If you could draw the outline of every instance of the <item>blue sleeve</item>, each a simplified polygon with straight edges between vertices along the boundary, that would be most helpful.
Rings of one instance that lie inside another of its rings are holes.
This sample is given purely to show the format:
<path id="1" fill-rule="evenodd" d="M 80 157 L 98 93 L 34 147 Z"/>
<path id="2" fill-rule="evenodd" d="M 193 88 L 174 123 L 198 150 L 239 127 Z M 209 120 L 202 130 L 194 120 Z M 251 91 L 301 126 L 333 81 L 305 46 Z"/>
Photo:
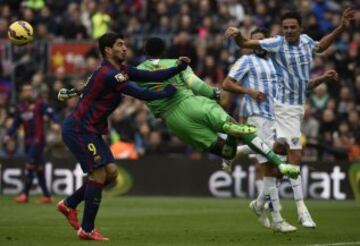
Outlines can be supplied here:
<path id="1" fill-rule="evenodd" d="M 129 67 L 128 70 L 128 75 L 130 80 L 138 82 L 143 82 L 164 81 L 171 78 L 177 74 L 185 69 L 186 69 L 187 65 L 181 65 L 173 67 L 172 67 L 168 69 L 159 70 L 155 71 L 149 71 L 138 69 L 134 67 Z"/>
<path id="2" fill-rule="evenodd" d="M 149 101 L 168 97 L 172 96 L 176 91 L 176 90 L 170 92 L 165 90 L 159 91 L 160 92 L 144 89 L 136 85 L 135 83 L 131 82 L 126 82 L 126 86 L 120 91 L 125 94 L 141 100 Z"/>
<path id="3" fill-rule="evenodd" d="M 7 135 L 12 136 L 13 136 L 21 124 L 22 122 L 20 115 L 21 114 L 17 111 L 16 111 L 14 116 L 14 120 L 11 126 L 6 132 Z"/>
<path id="4" fill-rule="evenodd" d="M 52 121 L 56 123 L 60 123 L 60 117 L 54 112 L 53 108 L 46 104 L 47 103 L 42 103 L 41 106 L 41 113 L 44 115 L 48 116 Z"/>

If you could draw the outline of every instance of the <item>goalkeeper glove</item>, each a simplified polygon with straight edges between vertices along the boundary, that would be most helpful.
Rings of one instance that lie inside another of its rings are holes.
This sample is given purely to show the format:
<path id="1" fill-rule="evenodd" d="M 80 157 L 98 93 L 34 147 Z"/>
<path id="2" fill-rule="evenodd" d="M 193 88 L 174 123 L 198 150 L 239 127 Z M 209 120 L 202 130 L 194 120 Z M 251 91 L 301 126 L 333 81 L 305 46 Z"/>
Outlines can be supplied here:
<path id="1" fill-rule="evenodd" d="M 58 99 L 59 101 L 63 101 L 79 95 L 78 91 L 74 88 L 70 89 L 62 88 L 61 90 L 60 88 L 58 95 Z"/>

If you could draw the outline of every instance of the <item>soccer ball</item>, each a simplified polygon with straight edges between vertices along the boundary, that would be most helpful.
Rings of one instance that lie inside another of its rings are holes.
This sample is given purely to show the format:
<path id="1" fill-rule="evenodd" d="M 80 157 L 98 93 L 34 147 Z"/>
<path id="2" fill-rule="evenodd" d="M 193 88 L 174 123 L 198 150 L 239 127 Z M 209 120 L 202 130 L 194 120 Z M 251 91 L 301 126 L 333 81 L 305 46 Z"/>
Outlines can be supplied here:
<path id="1" fill-rule="evenodd" d="M 21 46 L 30 43 L 33 39 L 33 29 L 31 25 L 27 22 L 25 21 L 19 20 L 14 22 L 9 26 L 8 31 L 8 37 L 11 42 L 15 45 Z"/>

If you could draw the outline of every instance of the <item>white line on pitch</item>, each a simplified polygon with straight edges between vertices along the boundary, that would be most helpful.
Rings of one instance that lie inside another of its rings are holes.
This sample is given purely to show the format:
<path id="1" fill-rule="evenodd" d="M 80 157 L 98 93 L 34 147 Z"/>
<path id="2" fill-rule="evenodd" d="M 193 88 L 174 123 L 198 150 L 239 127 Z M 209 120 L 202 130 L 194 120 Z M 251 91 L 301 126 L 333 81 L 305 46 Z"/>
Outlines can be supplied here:
<path id="1" fill-rule="evenodd" d="M 335 246 L 350 245 L 360 245 L 360 241 L 355 241 L 357 242 L 344 242 L 332 243 L 316 244 L 311 244 L 305 246 Z"/>

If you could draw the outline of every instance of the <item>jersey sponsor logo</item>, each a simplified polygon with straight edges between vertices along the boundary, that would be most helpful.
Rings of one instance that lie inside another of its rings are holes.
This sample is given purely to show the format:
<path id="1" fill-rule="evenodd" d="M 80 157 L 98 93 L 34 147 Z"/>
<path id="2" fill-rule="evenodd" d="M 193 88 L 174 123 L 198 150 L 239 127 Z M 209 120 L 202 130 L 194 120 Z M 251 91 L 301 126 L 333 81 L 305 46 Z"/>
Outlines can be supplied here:
<path id="1" fill-rule="evenodd" d="M 128 76 L 127 75 L 122 73 L 119 73 L 114 76 L 117 81 L 117 82 L 121 83 L 124 82 L 128 80 Z"/>

